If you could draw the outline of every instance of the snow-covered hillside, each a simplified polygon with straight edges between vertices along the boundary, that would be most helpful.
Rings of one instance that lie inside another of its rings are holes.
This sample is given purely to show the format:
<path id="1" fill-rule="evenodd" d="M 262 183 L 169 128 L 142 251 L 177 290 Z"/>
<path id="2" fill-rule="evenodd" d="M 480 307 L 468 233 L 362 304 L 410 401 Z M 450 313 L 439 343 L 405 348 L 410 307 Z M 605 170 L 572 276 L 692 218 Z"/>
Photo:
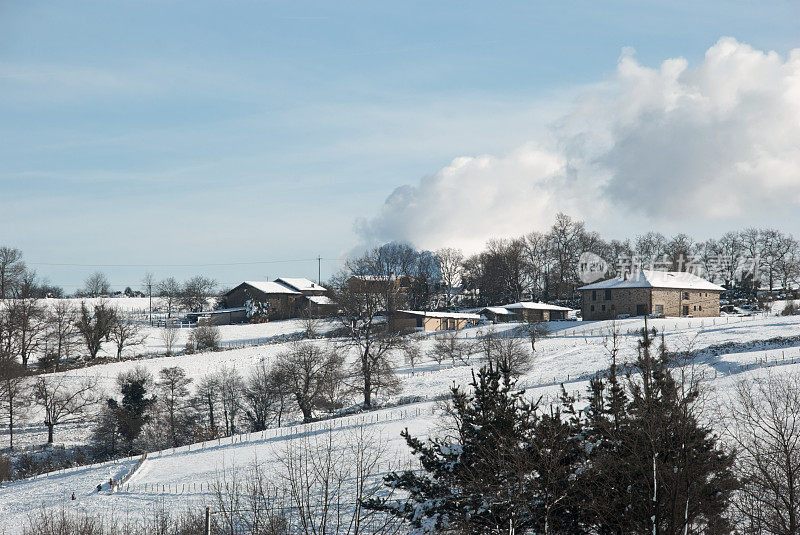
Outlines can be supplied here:
<path id="1" fill-rule="evenodd" d="M 329 429 L 338 437 L 345 437 L 348 430 L 361 424 L 379 437 L 389 450 L 379 471 L 385 471 L 407 461 L 408 452 L 398 433 L 407 426 L 414 435 L 424 435 L 435 429 L 439 417 L 436 402 L 452 385 L 469 383 L 472 366 L 481 364 L 477 355 L 470 364 L 446 362 L 439 364 L 427 357 L 412 370 L 406 363 L 397 362 L 403 390 L 396 396 L 381 400 L 388 407 L 372 412 L 304 425 L 297 425 L 150 454 L 119 492 L 95 491 L 96 485 L 127 473 L 138 462 L 138 457 L 99 466 L 78 468 L 5 485 L 0 491 L 0 513 L 11 533 L 25 522 L 27 515 L 43 505 L 112 512 L 119 517 L 141 514 L 157 503 L 185 507 L 189 502 L 198 505 L 209 498 L 209 487 L 224 469 L 244 469 L 256 459 L 269 465 L 288 442 L 306 434 L 323 433 Z M 694 351 L 697 372 L 703 373 L 714 400 L 724 400 L 739 379 L 761 374 L 800 372 L 800 317 L 757 316 L 695 319 L 652 319 L 650 325 L 662 331 L 671 350 Z M 562 382 L 570 392 L 585 394 L 589 377 L 609 367 L 607 342 L 611 322 L 552 322 L 550 337 L 538 341 L 534 366 L 518 381 L 531 395 L 554 401 Z M 182 366 L 194 380 L 223 366 L 235 367 L 244 374 L 260 359 L 272 360 L 287 347 L 282 343 L 225 351 L 102 365 L 63 373 L 78 380 L 86 376 L 96 377 L 102 387 L 111 392 L 117 374 L 138 364 L 155 373 L 164 366 Z M 622 358 L 634 358 L 637 339 L 634 331 L 643 325 L 640 319 L 617 321 Z M 70 444 L 85 443 L 91 431 L 91 422 L 56 430 L 56 441 Z M 25 443 L 43 442 L 44 434 L 37 422 L 26 427 Z M 462 330 L 459 336 L 475 339 L 485 327 Z M 499 333 L 513 334 L 516 324 L 504 324 L 493 327 Z M 432 347 L 434 336 L 426 336 L 421 343 L 424 352 Z M 229 328 L 246 330 L 250 325 Z M 69 500 L 74 491 L 77 500 Z"/>

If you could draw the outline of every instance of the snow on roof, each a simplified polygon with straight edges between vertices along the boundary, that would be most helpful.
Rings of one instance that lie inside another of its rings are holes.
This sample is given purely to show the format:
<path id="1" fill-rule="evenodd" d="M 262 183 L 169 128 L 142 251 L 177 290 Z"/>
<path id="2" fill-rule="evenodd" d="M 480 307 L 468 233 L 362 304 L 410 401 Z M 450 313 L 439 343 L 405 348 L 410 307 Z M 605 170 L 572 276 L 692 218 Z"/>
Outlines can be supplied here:
<path id="1" fill-rule="evenodd" d="M 672 272 L 653 270 L 641 270 L 622 277 L 618 277 L 580 287 L 579 290 L 611 289 L 622 288 L 662 288 L 724 291 L 723 287 L 717 285 L 689 272 Z"/>
<path id="2" fill-rule="evenodd" d="M 481 308 L 481 312 L 487 311 L 497 315 L 515 315 L 515 313 L 503 307 L 486 307 L 482 309 Z"/>
<path id="3" fill-rule="evenodd" d="M 283 277 L 276 279 L 276 282 L 286 285 L 298 291 L 307 291 L 312 290 L 325 291 L 326 289 L 320 285 L 306 278 L 294 278 Z"/>
<path id="4" fill-rule="evenodd" d="M 569 311 L 573 309 L 565 307 L 538 302 L 519 302 L 503 306 L 506 309 L 523 309 L 542 310 L 565 311 Z"/>
<path id="5" fill-rule="evenodd" d="M 420 311 L 408 310 L 399 310 L 398 312 L 427 317 L 437 318 L 468 319 L 479 320 L 484 319 L 479 314 L 467 313 L 439 312 Z"/>
<path id="6" fill-rule="evenodd" d="M 308 296 L 307 299 L 312 302 L 318 305 L 332 305 L 336 303 L 330 298 L 326 296 Z"/>
<path id="7" fill-rule="evenodd" d="M 253 287 L 267 294 L 300 294 L 300 292 L 280 283 L 268 281 L 246 281 L 243 283 Z"/>

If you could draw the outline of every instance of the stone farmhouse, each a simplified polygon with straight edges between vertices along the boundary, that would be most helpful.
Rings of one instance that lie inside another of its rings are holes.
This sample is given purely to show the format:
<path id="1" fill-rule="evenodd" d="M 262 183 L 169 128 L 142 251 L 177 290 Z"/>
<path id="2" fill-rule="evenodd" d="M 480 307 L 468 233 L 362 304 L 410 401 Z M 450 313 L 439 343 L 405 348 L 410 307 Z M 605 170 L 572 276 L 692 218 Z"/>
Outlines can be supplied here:
<path id="1" fill-rule="evenodd" d="M 675 272 L 640 270 L 629 274 L 580 287 L 583 320 L 602 320 L 630 316 L 656 315 L 668 317 L 705 317 L 720 316 L 720 293 L 725 289 L 689 272 Z"/>

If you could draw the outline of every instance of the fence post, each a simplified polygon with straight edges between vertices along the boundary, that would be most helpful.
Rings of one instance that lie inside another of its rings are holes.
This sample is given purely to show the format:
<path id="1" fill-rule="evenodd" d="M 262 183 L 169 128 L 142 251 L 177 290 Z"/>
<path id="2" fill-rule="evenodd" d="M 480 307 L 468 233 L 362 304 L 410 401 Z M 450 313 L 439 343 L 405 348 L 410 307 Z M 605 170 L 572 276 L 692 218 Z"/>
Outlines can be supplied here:
<path id="1" fill-rule="evenodd" d="M 205 509 L 205 522 L 204 531 L 205 535 L 211 535 L 211 511 L 209 506 L 208 505 Z"/>

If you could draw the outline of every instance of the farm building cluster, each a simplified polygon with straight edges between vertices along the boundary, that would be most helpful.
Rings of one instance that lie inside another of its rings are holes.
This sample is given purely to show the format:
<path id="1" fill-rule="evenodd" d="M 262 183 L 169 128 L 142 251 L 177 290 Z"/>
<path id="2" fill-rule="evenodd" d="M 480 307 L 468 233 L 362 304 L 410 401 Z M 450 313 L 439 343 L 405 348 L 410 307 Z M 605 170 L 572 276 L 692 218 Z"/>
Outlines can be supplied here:
<path id="1" fill-rule="evenodd" d="M 582 319 L 590 321 L 639 316 L 678 317 L 705 317 L 718 316 L 720 312 L 720 294 L 725 289 L 691 273 L 648 270 L 640 270 L 580 287 Z M 330 317 L 337 313 L 337 305 L 329 295 L 328 289 L 306 278 L 281 277 L 271 281 L 245 281 L 224 294 L 225 308 L 209 311 L 192 313 L 193 320 L 217 325 L 246 322 L 255 316 L 265 321 L 303 317 Z M 571 308 L 542 302 L 523 301 L 499 306 L 489 306 L 478 310 L 458 311 L 393 310 L 389 315 L 389 323 L 393 329 L 404 332 L 425 331 L 458 330 L 485 322 L 500 323 L 512 321 L 530 323 L 568 320 Z M 352 292 L 381 293 L 390 290 L 401 294 L 413 281 L 379 276 L 357 276 L 347 281 Z"/>

